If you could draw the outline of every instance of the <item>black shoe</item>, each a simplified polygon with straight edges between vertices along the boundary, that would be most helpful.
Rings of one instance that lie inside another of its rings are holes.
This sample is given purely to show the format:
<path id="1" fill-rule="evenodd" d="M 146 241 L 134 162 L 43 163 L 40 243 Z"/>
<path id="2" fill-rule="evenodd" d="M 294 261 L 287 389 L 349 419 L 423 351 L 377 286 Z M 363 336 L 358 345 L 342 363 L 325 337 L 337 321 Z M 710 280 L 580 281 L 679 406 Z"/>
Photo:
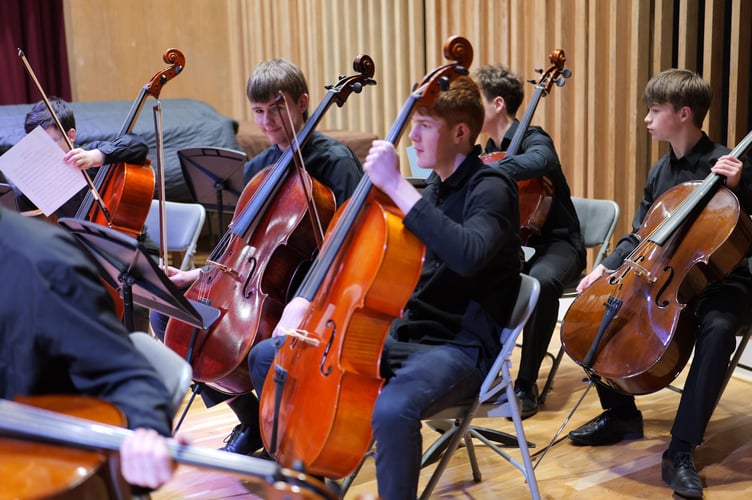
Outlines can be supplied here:
<path id="1" fill-rule="evenodd" d="M 625 440 L 639 439 L 643 437 L 643 423 L 641 413 L 630 419 L 621 419 L 614 414 L 612 410 L 606 410 L 598 416 L 582 426 L 572 431 L 568 434 L 568 438 L 576 445 L 595 446 L 613 444 Z"/>
<path id="2" fill-rule="evenodd" d="M 662 459 L 662 479 L 679 495 L 690 498 L 702 498 L 702 482 L 696 470 L 691 452 L 678 452 L 668 456 L 668 452 L 664 452 Z"/>
<path id="3" fill-rule="evenodd" d="M 519 386 L 515 387 L 515 394 L 520 405 L 520 411 L 521 419 L 526 419 L 534 415 L 538 412 L 538 390 L 537 385 L 533 384 L 529 389 Z"/>
<path id="4" fill-rule="evenodd" d="M 255 452 L 262 447 L 262 443 L 260 433 L 258 427 L 245 424 L 237 424 L 234 428 L 229 436 L 226 437 L 224 441 L 226 444 L 220 450 L 238 454 L 249 455 Z"/>

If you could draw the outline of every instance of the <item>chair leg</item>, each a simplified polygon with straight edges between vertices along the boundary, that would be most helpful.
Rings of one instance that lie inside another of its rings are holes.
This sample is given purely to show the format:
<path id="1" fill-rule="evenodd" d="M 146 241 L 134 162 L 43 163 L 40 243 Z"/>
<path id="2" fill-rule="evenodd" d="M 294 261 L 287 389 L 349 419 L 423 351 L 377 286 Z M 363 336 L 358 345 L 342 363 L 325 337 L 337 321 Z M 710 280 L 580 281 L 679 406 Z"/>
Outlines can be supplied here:
<path id="1" fill-rule="evenodd" d="M 437 461 L 449 446 L 452 439 L 461 425 L 461 421 L 458 419 L 453 421 L 449 420 L 434 421 L 428 422 L 429 426 L 441 433 L 441 436 L 433 442 L 423 454 L 421 462 L 421 468 L 425 467 Z"/>
<path id="2" fill-rule="evenodd" d="M 444 434 L 451 434 L 446 450 L 433 473 L 420 497 L 421 500 L 428 499 L 439 480 L 443 472 L 446 468 L 451 457 L 458 447 L 460 441 L 468 431 L 472 419 L 479 406 L 480 402 L 476 400 L 470 409 L 461 420 L 460 424 Z"/>
<path id="3" fill-rule="evenodd" d="M 544 404 L 547 396 L 549 392 L 553 386 L 553 380 L 556 373 L 562 360 L 564 353 L 563 347 L 560 348 L 555 358 L 549 352 L 545 353 L 553 358 L 553 362 L 544 386 L 539 396 L 538 401 L 539 404 Z"/>
<path id="4" fill-rule="evenodd" d="M 469 461 L 470 462 L 473 476 L 473 480 L 476 482 L 482 482 L 482 477 L 475 452 L 474 444 L 472 440 L 472 432 L 466 432 L 464 436 L 464 440 Z"/>

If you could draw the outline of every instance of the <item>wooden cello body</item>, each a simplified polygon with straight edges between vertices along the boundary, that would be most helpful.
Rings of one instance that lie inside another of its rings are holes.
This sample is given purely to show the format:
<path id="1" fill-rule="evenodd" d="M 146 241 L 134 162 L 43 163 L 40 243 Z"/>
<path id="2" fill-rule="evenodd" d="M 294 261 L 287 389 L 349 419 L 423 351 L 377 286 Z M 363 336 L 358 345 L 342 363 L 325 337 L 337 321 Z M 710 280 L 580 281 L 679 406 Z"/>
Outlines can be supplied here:
<path id="1" fill-rule="evenodd" d="M 567 57 L 562 49 L 556 49 L 548 56 L 551 64 L 545 71 L 537 70 L 543 74 L 536 83 L 536 89 L 506 151 L 498 151 L 482 155 L 481 158 L 485 164 L 495 164 L 507 157 L 512 157 L 517 153 L 541 98 L 549 94 L 554 84 L 558 86 L 563 86 L 567 78 L 571 77 L 571 72 L 563 67 Z M 522 243 L 526 244 L 532 235 L 540 235 L 552 206 L 555 193 L 553 183 L 550 178 L 544 176 L 516 181 L 518 186 L 520 209 L 520 232 Z"/>
<path id="2" fill-rule="evenodd" d="M 172 318 L 168 321 L 164 343 L 192 363 L 194 379 L 228 394 L 241 394 L 252 390 L 246 359 L 248 353 L 256 342 L 269 337 L 281 314 L 319 249 L 317 243 L 324 237 L 310 221 L 313 206 L 323 227 L 327 226 L 335 211 L 334 195 L 328 188 L 299 169 L 300 175 L 293 170 L 293 157 L 300 152 L 291 145 L 283 154 L 275 165 L 264 170 L 247 185 L 241 194 L 229 229 L 210 256 L 198 279 L 185 294 L 186 298 L 219 309 L 219 317 L 209 328 L 199 331 L 187 324 Z M 353 61 L 357 75 L 341 78 L 337 85 L 330 87 L 324 99 L 297 136 L 298 146 L 305 143 L 328 108 L 335 102 L 342 107 L 350 93 L 361 91 L 364 86 L 373 83 L 374 65 L 370 56 L 362 55 Z"/>
<path id="3" fill-rule="evenodd" d="M 400 315 L 420 276 L 425 246 L 401 224 L 403 215 L 382 192 L 374 188 L 367 176 L 361 180 L 355 193 L 337 213 L 329 229 L 321 251 L 296 295 L 306 300 L 309 305 L 295 334 L 288 335 L 279 349 L 261 393 L 260 406 L 261 433 L 267 449 L 282 464 L 300 464 L 307 472 L 333 478 L 345 476 L 355 469 L 368 449 L 372 437 L 371 418 L 373 407 L 383 382 L 379 372 L 381 352 L 392 321 Z M 438 92 L 454 79 L 465 73 L 472 59 L 472 48 L 467 40 L 454 36 L 444 47 L 445 56 L 459 63 L 442 66 L 427 76 L 409 98 L 386 139 L 396 145 L 415 105 L 431 106 Z"/>
<path id="4" fill-rule="evenodd" d="M 616 271 L 597 280 L 577 297 L 564 318 L 561 330 L 562 346 L 572 358 L 607 385 L 619 391 L 630 394 L 648 394 L 667 386 L 681 371 L 687 362 L 694 346 L 696 323 L 691 302 L 711 282 L 719 280 L 728 275 L 747 254 L 752 243 L 752 223 L 734 194 L 722 185 L 722 177 L 711 173 L 704 181 L 680 184 L 667 191 L 656 200 L 649 210 L 637 235 L 641 242 Z M 732 153 L 740 157 L 752 141 L 751 133 Z"/>
<path id="5" fill-rule="evenodd" d="M 155 188 L 155 173 L 148 159 L 144 165 L 135 165 L 126 163 L 101 166 L 93 182 L 102 199 L 105 209 L 96 202 L 90 192 L 87 195 L 77 213 L 75 218 L 87 220 L 110 227 L 133 237 L 140 236 L 150 208 Z M 131 107 L 118 136 L 130 133 L 135 125 L 147 95 L 158 98 L 163 85 L 181 72 L 185 64 L 185 58 L 179 50 L 170 48 L 163 55 L 163 61 L 172 65 L 155 74 L 149 82 L 143 86 L 136 100 Z"/>
<path id="6" fill-rule="evenodd" d="M 0 489 L 0 499 L 52 498 L 78 500 L 131 499 L 130 488 L 120 476 L 118 460 L 113 460 L 124 439 L 131 435 L 133 431 L 123 428 L 125 419 L 119 410 L 111 404 L 95 398 L 71 395 L 47 395 L 19 398 L 18 402 L 0 399 L 0 469 L 3 473 L 3 483 Z M 265 460 L 217 450 L 198 448 L 167 439 L 167 448 L 172 459 L 179 463 L 219 470 L 237 476 L 245 481 L 250 479 L 262 489 L 262 497 L 274 500 L 333 500 L 339 497 L 319 480 Z M 90 481 L 97 473 L 103 480 L 98 482 Z"/>

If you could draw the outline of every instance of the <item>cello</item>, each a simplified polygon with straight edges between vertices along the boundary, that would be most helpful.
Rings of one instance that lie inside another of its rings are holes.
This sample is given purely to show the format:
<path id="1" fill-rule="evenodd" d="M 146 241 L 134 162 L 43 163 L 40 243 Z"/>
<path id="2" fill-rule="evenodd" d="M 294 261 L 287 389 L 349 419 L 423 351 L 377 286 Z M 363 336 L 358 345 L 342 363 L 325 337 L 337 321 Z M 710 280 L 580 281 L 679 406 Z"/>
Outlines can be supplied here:
<path id="1" fill-rule="evenodd" d="M 368 55 L 360 55 L 352 62 L 356 75 L 341 78 L 336 85 L 328 87 L 324 98 L 297 136 L 297 141 L 287 148 L 274 166 L 265 169 L 253 178 L 243 190 L 228 230 L 210 255 L 199 277 L 186 292 L 185 297 L 197 303 L 212 307 L 219 311 L 219 318 L 207 328 L 199 330 L 174 318 L 169 319 L 165 333 L 165 344 L 191 363 L 193 370 L 193 378 L 227 394 L 242 394 L 252 390 L 246 359 L 248 353 L 256 342 L 269 337 L 296 285 L 301 279 L 318 249 L 316 242 L 324 237 L 313 224 L 307 223 L 313 207 L 325 228 L 335 212 L 334 194 L 325 186 L 302 171 L 302 183 L 291 167 L 294 159 L 330 106 L 336 102 L 341 108 L 352 92 L 360 93 L 365 86 L 374 84 L 375 64 Z"/>
<path id="2" fill-rule="evenodd" d="M 106 470 L 108 466 L 118 465 L 116 461 L 110 464 L 108 452 L 117 452 L 123 440 L 134 432 L 124 428 L 125 418 L 119 410 L 111 404 L 95 398 L 69 395 L 45 395 L 19 398 L 18 402 L 0 399 L 0 470 L 3 474 L 3 486 L 0 499 L 37 498 L 103 498 L 102 484 L 88 481 L 99 473 L 106 483 L 108 496 L 114 498 L 130 498 L 129 490 L 114 469 Z M 179 463 L 214 469 L 253 479 L 260 484 L 264 498 L 283 500 L 333 500 L 339 497 L 320 481 L 299 472 L 284 468 L 266 460 L 215 450 L 198 448 L 169 439 L 166 446 L 172 458 Z"/>
<path id="3" fill-rule="evenodd" d="M 86 220 L 115 229 L 134 238 L 140 236 L 150 208 L 155 188 L 155 173 L 149 161 L 143 165 L 136 165 L 125 163 L 113 165 L 103 165 L 98 171 L 93 183 L 103 200 L 103 204 L 94 203 L 94 197 L 90 191 L 79 208 L 75 218 Z M 149 94 L 157 100 L 164 84 L 182 72 L 185 64 L 185 57 L 178 49 L 170 48 L 163 53 L 163 61 L 172 65 L 156 73 L 141 89 L 137 98 L 132 105 L 118 136 L 131 132 L 137 120 L 146 98 Z"/>
<path id="4" fill-rule="evenodd" d="M 506 151 L 499 151 L 485 154 L 480 157 L 486 165 L 493 164 L 501 161 L 506 157 L 514 156 L 519 148 L 541 98 L 549 94 L 554 83 L 560 87 L 564 85 L 567 78 L 571 77 L 571 71 L 563 68 L 567 57 L 562 49 L 556 49 L 549 56 L 550 66 L 545 70 L 535 70 L 543 75 L 536 81 L 530 81 L 536 84 L 534 93 Z M 520 234 L 524 245 L 532 235 L 540 235 L 553 203 L 554 187 L 550 178 L 544 176 L 517 181 L 519 194 L 520 210 Z"/>
<path id="5" fill-rule="evenodd" d="M 417 238 L 403 226 L 401 211 L 364 175 L 350 200 L 338 210 L 330 226 L 321 251 L 296 294 L 309 304 L 297 329 L 288 332 L 278 350 L 260 396 L 260 429 L 266 448 L 281 464 L 299 464 L 309 473 L 333 478 L 345 476 L 356 469 L 372 440 L 371 415 L 383 382 L 378 371 L 381 353 L 390 324 L 402 311 L 419 279 L 425 248 Z M 393 144 L 397 144 L 415 106 L 432 106 L 438 93 L 461 75 L 465 75 L 472 60 L 472 45 L 462 37 L 451 37 L 444 46 L 444 57 L 457 62 L 439 67 L 424 78 L 408 98 L 386 138 Z"/>
<path id="6" fill-rule="evenodd" d="M 746 255 L 752 243 L 752 223 L 732 191 L 723 186 L 723 176 L 711 172 L 702 182 L 694 181 L 677 185 L 663 193 L 652 205 L 636 235 L 640 242 L 615 271 L 596 280 L 575 299 L 563 320 L 561 331 L 562 346 L 569 356 L 604 384 L 620 392 L 638 395 L 657 391 L 671 383 L 686 365 L 694 345 L 695 321 L 691 302 L 710 282 L 721 280 L 733 270 Z M 752 144 L 752 131 L 729 154 L 739 159 Z"/>

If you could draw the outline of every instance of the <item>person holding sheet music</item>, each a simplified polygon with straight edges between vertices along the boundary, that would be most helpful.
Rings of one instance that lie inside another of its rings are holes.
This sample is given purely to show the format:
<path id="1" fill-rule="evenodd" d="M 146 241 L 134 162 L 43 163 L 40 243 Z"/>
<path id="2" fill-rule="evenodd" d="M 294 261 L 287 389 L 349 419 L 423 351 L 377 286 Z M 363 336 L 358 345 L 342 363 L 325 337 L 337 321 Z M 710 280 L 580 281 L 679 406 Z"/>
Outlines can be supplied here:
<path id="1" fill-rule="evenodd" d="M 142 164 L 146 161 L 149 149 L 143 139 L 136 134 L 131 133 L 123 135 L 112 141 L 95 141 L 67 151 L 63 160 L 69 165 L 85 171 L 93 178 L 98 168 L 103 165 L 119 163 Z M 24 127 L 27 134 L 37 127 L 41 126 L 64 151 L 68 149 L 67 141 L 58 128 L 44 101 L 38 101 L 26 115 Z M 67 102 L 53 96 L 49 101 L 69 140 L 74 144 L 77 136 L 75 117 L 73 110 Z M 61 206 L 55 213 L 58 217 L 75 217 L 88 191 L 88 186 Z M 19 208 L 22 212 L 33 211 L 37 208 L 23 193 L 17 192 Z"/>

